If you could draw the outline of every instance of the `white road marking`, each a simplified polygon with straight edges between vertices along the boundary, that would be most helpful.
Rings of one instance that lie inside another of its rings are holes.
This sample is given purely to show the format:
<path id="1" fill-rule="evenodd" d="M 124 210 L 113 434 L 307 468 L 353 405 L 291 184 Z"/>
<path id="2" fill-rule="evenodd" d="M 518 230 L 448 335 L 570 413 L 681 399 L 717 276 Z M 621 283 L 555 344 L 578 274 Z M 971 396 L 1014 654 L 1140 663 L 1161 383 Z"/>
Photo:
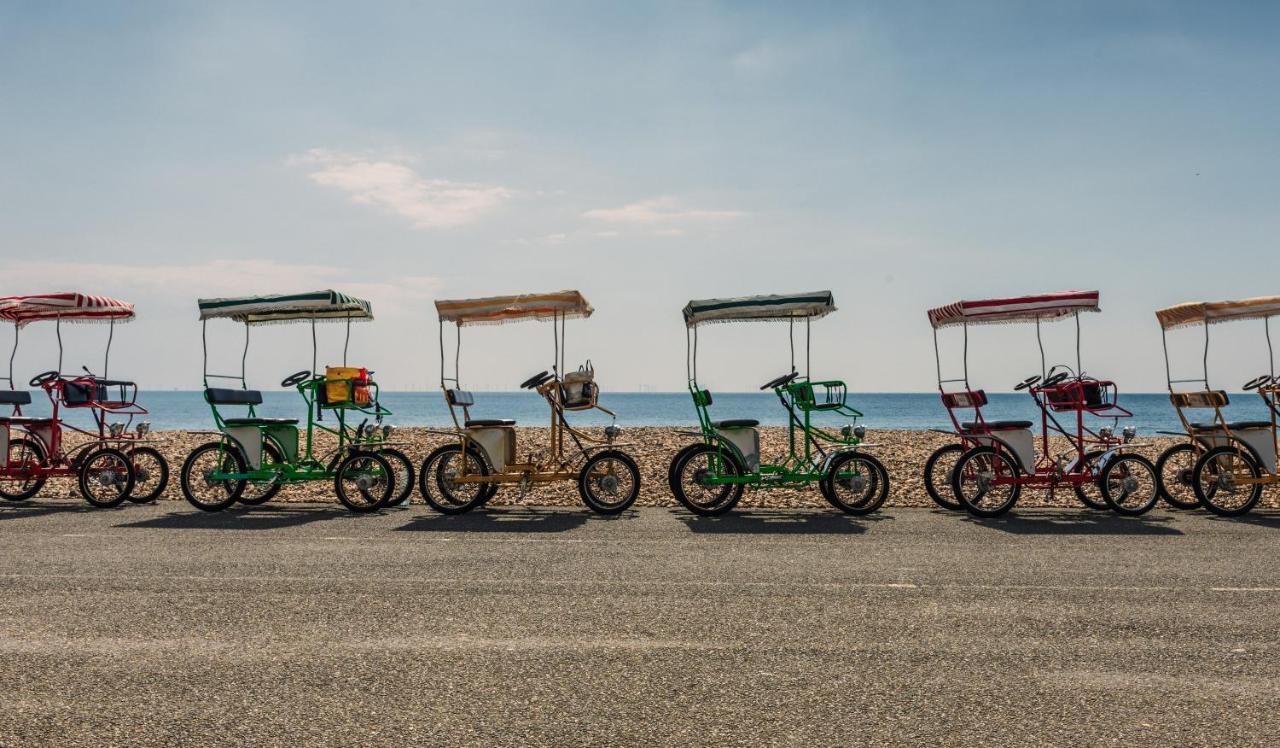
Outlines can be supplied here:
<path id="1" fill-rule="evenodd" d="M 1208 589 L 1213 592 L 1280 592 L 1280 587 L 1212 587 Z"/>

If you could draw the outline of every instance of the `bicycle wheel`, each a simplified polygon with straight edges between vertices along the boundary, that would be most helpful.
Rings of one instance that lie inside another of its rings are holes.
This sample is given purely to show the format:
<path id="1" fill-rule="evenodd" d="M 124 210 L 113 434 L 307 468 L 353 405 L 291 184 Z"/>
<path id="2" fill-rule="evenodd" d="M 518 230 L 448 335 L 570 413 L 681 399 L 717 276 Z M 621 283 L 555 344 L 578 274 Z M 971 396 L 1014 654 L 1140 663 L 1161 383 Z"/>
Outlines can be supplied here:
<path id="1" fill-rule="evenodd" d="M 35 474 L 43 465 L 45 460 L 44 451 L 38 442 L 23 437 L 9 441 L 8 458 L 6 475 L 0 478 L 0 498 L 13 502 L 25 501 L 36 495 L 46 482 L 47 476 Z"/>
<path id="2" fill-rule="evenodd" d="M 130 502 L 142 504 L 153 502 L 163 493 L 169 478 L 169 467 L 167 462 L 158 450 L 150 447 L 136 447 L 127 453 L 133 469 L 135 479 L 133 491 L 126 497 Z"/>
<path id="3" fill-rule="evenodd" d="M 632 505 L 638 496 L 640 488 L 640 472 L 634 460 L 619 450 L 605 450 L 592 455 L 585 463 L 579 475 L 578 484 L 581 497 L 588 508 L 600 514 L 613 515 L 620 513 Z"/>
<path id="4" fill-rule="evenodd" d="M 820 490 L 829 503 L 847 514 L 863 515 L 873 512 L 882 506 L 889 492 L 889 476 L 886 468 L 875 458 L 868 454 L 856 452 L 847 452 L 836 456 L 832 461 L 826 474 L 820 482 Z"/>
<path id="5" fill-rule="evenodd" d="M 83 497 L 92 505 L 99 508 L 112 508 L 124 502 L 133 489 L 134 475 L 129 458 L 122 452 L 113 448 L 101 448 L 85 456 L 80 465 L 78 476 L 79 489 Z"/>
<path id="6" fill-rule="evenodd" d="M 1171 506 L 1180 509 L 1189 510 L 1199 508 L 1201 504 L 1193 485 L 1195 466 L 1199 456 L 1199 450 L 1192 444 L 1184 443 L 1172 446 L 1161 454 L 1156 463 L 1157 478 L 1162 499 Z"/>
<path id="7" fill-rule="evenodd" d="M 200 446 L 193 450 L 184 462 L 180 472 L 180 484 L 184 497 L 195 507 L 203 511 L 214 512 L 223 510 L 235 503 L 247 482 L 243 479 L 217 479 L 213 475 L 245 474 L 245 462 L 237 449 L 222 441 L 213 441 Z"/>
<path id="8" fill-rule="evenodd" d="M 1010 510 L 1017 503 L 1021 486 L 1018 482 L 1022 472 L 1016 459 L 1004 450 L 997 450 L 990 446 L 978 446 L 965 453 L 957 464 L 952 475 L 952 484 L 955 495 L 968 512 L 976 516 L 987 518 L 997 517 Z"/>
<path id="9" fill-rule="evenodd" d="M 386 505 L 391 506 L 397 506 L 406 502 L 412 494 L 415 481 L 415 472 L 414 467 L 407 456 L 402 452 L 393 448 L 384 448 L 377 451 L 391 465 L 394 482 L 393 492 Z"/>
<path id="10" fill-rule="evenodd" d="M 385 458 L 375 452 L 354 452 L 340 462 L 335 477 L 335 491 L 340 502 L 353 512 L 364 513 L 374 511 L 384 505 L 391 495 L 394 488 L 394 479 L 391 466 Z"/>
<path id="11" fill-rule="evenodd" d="M 708 482 L 709 477 L 738 477 L 745 472 L 737 457 L 725 448 L 699 443 L 683 454 L 673 471 L 677 479 L 674 485 L 675 498 L 690 511 L 702 516 L 715 516 L 731 510 L 739 501 L 744 491 L 744 484 L 713 484 Z"/>
<path id="12" fill-rule="evenodd" d="M 461 446 L 455 443 L 444 445 L 436 450 L 424 461 L 419 474 L 419 486 L 424 498 L 431 507 L 444 514 L 461 514 L 483 505 L 496 491 L 496 484 L 481 482 L 460 482 L 455 479 L 461 475 L 464 463 L 466 475 L 482 477 L 490 474 L 488 464 L 475 449 L 468 449 L 464 457 Z M 436 490 L 431 490 L 433 484 Z"/>
<path id="13" fill-rule="evenodd" d="M 954 498 L 951 486 L 951 475 L 960 457 L 967 450 L 963 444 L 948 444 L 934 451 L 926 461 L 923 474 L 925 489 L 931 499 L 942 508 L 955 511 L 963 510 L 963 505 Z"/>
<path id="14" fill-rule="evenodd" d="M 1261 469 L 1257 462 L 1244 447 L 1233 445 L 1224 445 L 1208 450 L 1197 462 L 1194 470 L 1193 485 L 1197 498 L 1210 511 L 1221 516 L 1240 516 L 1251 510 L 1261 497 L 1263 486 L 1259 483 L 1241 483 L 1241 481 L 1261 478 Z"/>
<path id="15" fill-rule="evenodd" d="M 1121 454 L 1112 458 L 1103 469 L 1099 482 L 1104 499 L 1112 510 L 1128 516 L 1137 516 L 1145 513 L 1155 506 L 1160 498 L 1156 468 L 1148 459 L 1136 454 Z"/>

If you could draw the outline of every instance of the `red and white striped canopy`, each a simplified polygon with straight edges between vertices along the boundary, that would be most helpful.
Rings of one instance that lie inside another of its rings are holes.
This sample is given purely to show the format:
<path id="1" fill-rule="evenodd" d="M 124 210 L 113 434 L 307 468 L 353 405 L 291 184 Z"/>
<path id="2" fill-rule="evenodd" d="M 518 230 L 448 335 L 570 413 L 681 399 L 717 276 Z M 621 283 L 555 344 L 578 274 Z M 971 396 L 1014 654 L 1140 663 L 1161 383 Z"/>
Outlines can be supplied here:
<path id="1" fill-rule="evenodd" d="M 134 319 L 134 304 L 110 297 L 72 292 L 20 296 L 0 297 L 0 321 L 10 322 L 20 327 L 34 321 L 47 320 L 60 320 L 69 322 L 126 321 Z"/>
<path id="2" fill-rule="evenodd" d="M 1002 323 L 1039 320 L 1054 320 L 1081 312 L 1099 312 L 1099 291 L 1065 291 L 1055 293 L 986 300 L 960 301 L 929 310 L 927 315 L 934 329 L 952 325 Z"/>

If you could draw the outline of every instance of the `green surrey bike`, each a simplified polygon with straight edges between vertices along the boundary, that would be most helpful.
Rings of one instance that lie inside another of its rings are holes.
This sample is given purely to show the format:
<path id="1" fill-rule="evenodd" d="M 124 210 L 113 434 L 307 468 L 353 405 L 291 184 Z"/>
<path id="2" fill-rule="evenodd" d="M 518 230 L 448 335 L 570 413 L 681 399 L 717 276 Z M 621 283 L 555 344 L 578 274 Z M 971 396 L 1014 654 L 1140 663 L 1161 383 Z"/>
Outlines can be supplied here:
<path id="1" fill-rule="evenodd" d="M 864 443 L 865 427 L 856 423 L 863 414 L 847 404 L 847 386 L 840 380 L 812 381 L 809 377 L 809 322 L 835 311 L 832 293 L 824 291 L 786 296 L 771 295 L 692 301 L 682 310 L 686 324 L 688 384 L 699 419 L 700 431 L 688 434 L 701 439 L 679 451 L 670 464 L 669 485 L 676 498 L 693 513 L 706 516 L 718 515 L 733 509 L 746 489 L 799 488 L 816 482 L 827 501 L 845 513 L 860 515 L 875 511 L 884 503 L 889 491 L 889 473 L 877 459 L 859 449 L 874 446 Z M 700 324 L 736 321 L 787 321 L 790 327 L 792 356 L 790 371 L 765 383 L 759 390 L 772 390 L 789 416 L 787 452 L 771 463 L 761 462 L 757 419 L 713 420 L 710 413 L 713 396 L 697 382 L 697 331 Z M 806 336 L 806 373 L 802 377 L 795 367 L 795 321 L 804 321 Z M 837 432 L 813 422 L 821 414 L 849 419 Z"/>
<path id="2" fill-rule="evenodd" d="M 371 304 L 364 300 L 330 290 L 300 294 L 199 300 L 204 356 L 204 395 L 217 426 L 217 438 L 194 449 L 181 469 L 181 487 L 187 500 L 202 511 L 219 511 L 237 503 L 257 505 L 272 499 L 284 484 L 332 479 L 338 499 L 353 512 L 367 512 L 406 500 L 413 487 L 413 466 L 389 439 L 394 428 L 382 422 L 391 413 L 379 403 L 379 389 L 367 370 L 346 366 L 351 321 L 372 320 Z M 280 383 L 283 388 L 296 388 L 307 406 L 306 437 L 301 445 L 297 418 L 261 418 L 255 410 L 264 402 L 261 391 L 248 389 L 245 374 L 250 329 L 256 325 L 310 322 L 313 347 L 312 369 L 295 372 Z M 239 376 L 208 373 L 207 320 L 226 318 L 245 324 L 245 341 Z M 327 367 L 323 375 L 316 372 L 316 322 L 343 322 L 347 325 L 342 367 Z M 320 453 L 315 442 L 321 433 L 335 437 L 336 445 Z M 224 417 L 220 407 L 247 407 L 245 417 Z M 210 387 L 211 379 L 239 381 L 240 388 Z M 327 414 L 334 425 L 323 423 Z"/>

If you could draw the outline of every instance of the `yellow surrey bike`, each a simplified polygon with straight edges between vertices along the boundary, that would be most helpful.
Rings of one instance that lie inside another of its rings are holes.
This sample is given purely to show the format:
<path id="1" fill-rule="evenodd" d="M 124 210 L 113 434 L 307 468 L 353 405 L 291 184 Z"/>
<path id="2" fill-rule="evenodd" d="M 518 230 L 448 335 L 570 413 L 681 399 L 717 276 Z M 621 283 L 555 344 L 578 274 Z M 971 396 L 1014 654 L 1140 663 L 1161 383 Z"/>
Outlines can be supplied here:
<path id="1" fill-rule="evenodd" d="M 522 496 L 532 484 L 576 480 L 583 503 L 599 514 L 618 514 L 633 504 L 639 493 L 640 475 L 636 462 L 615 442 L 622 430 L 614 422 L 604 428 L 602 438 L 593 437 L 568 423 L 566 412 L 598 410 L 616 420 L 616 414 L 598 404 L 599 391 L 590 362 L 573 372 L 565 372 L 563 339 L 566 319 L 590 317 L 594 309 L 576 289 L 552 293 L 436 301 L 440 332 L 441 384 L 455 428 L 445 433 L 458 439 L 435 450 L 422 462 L 418 484 L 424 499 L 435 509 L 446 514 L 460 514 L 485 504 L 503 483 L 517 485 Z M 548 320 L 552 323 L 554 346 L 553 366 L 526 379 L 519 387 L 538 393 L 551 410 L 547 445 L 521 459 L 517 455 L 515 420 L 472 418 L 475 394 L 460 388 L 459 369 L 462 326 L 481 324 L 500 324 L 525 320 Z M 446 377 L 444 340 L 447 321 L 458 327 L 453 377 Z"/>
<path id="2" fill-rule="evenodd" d="M 1157 461 L 1157 473 L 1163 497 L 1174 506 L 1187 509 L 1201 505 L 1213 513 L 1223 516 L 1238 516 L 1249 512 L 1261 497 L 1263 486 L 1280 484 L 1277 462 L 1280 451 L 1280 443 L 1277 439 L 1277 419 L 1280 414 L 1280 381 L 1277 377 L 1269 326 L 1270 318 L 1280 314 L 1280 295 L 1232 301 L 1183 303 L 1155 312 L 1161 326 L 1169 394 L 1188 440 L 1168 448 Z M 1226 391 L 1210 389 L 1208 371 L 1211 324 L 1261 318 L 1268 351 L 1268 371 L 1243 384 L 1242 390 L 1256 392 L 1267 406 L 1268 420 L 1228 421 L 1221 410 L 1230 403 Z M 1203 327 L 1202 378 L 1174 379 L 1169 361 L 1168 330 L 1191 326 Z M 1192 421 L 1187 414 L 1188 410 L 1213 411 L 1210 421 Z M 1201 390 L 1174 391 L 1176 385 L 1201 384 Z"/>

